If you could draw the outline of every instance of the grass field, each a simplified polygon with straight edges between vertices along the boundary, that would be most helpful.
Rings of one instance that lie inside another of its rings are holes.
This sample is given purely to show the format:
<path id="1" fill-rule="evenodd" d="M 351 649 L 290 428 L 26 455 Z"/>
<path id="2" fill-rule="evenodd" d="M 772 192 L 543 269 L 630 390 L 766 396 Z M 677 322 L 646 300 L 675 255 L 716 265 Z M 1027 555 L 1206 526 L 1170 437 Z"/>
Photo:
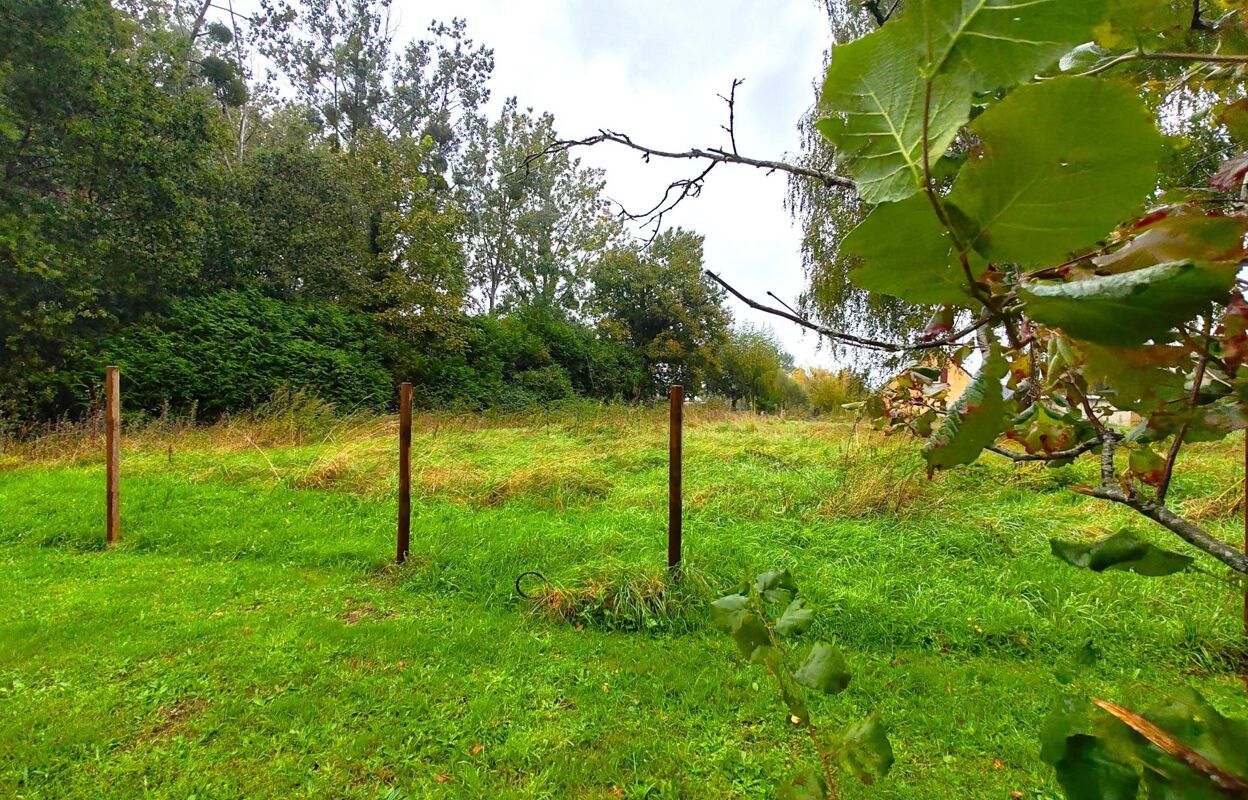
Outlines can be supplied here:
<path id="1" fill-rule="evenodd" d="M 756 571 L 787 565 L 820 612 L 817 633 L 843 647 L 856 676 L 845 694 L 813 701 L 812 716 L 835 727 L 877 710 L 889 726 L 897 760 L 892 775 L 873 788 L 845 783 L 842 796 L 891 798 L 1052 797 L 1056 783 L 1038 757 L 1037 729 L 1051 704 L 1064 693 L 1101 696 L 1141 707 L 1180 685 L 1195 685 L 1226 713 L 1248 714 L 1248 699 L 1236 674 L 1240 599 L 1215 562 L 1200 560 L 1203 570 L 1156 581 L 1125 573 L 1089 574 L 1049 556 L 1047 538 L 1101 536 L 1134 518 L 1066 489 L 1089 478 L 1091 466 L 1014 468 L 996 456 L 928 482 L 913 442 L 886 441 L 852 425 L 732 415 L 690 407 L 685 442 L 687 579 L 678 593 L 664 590 L 666 433 L 663 409 L 583 409 L 507 418 L 420 416 L 414 439 L 413 557 L 404 568 L 393 568 L 395 418 L 335 420 L 302 412 L 194 428 L 152 422 L 128 437 L 124 451 L 122 544 L 103 549 L 103 468 L 99 435 L 83 428 L 7 450 L 0 462 L 0 796 L 26 798 L 423 798 L 764 798 L 811 753 L 758 669 L 740 664 L 732 643 L 706 626 L 705 600 Z M 1234 540 L 1240 440 L 1195 448 L 1196 470 L 1179 477 L 1173 496 L 1203 523 Z M 513 582 L 524 570 L 541 570 L 556 587 L 540 605 L 516 597 Z M 1158 544 L 1183 549 L 1169 534 L 1143 526 Z"/>

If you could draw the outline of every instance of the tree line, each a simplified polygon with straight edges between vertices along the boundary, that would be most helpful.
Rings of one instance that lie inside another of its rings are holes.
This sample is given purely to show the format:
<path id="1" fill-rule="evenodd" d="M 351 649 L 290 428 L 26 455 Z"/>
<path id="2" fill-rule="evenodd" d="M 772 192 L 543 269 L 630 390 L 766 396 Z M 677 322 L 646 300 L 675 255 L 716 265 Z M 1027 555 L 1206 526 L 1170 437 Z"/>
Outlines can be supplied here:
<path id="1" fill-rule="evenodd" d="M 470 38 L 466 21 L 434 22 L 421 40 L 400 45 L 393 37 L 389 0 L 264 0 L 256 14 L 241 15 L 212 4 L 90 0 L 13 0 L 0 14 L 0 382 L 0 418 L 28 420 L 80 415 L 92 408 L 105 362 L 122 365 L 130 408 L 219 414 L 254 406 L 284 387 L 313 392 L 344 408 L 386 407 L 398 380 L 412 380 L 425 405 L 457 408 L 513 407 L 577 396 L 640 402 L 679 382 L 695 395 L 715 393 L 755 408 L 836 407 L 862 388 L 849 374 L 800 372 L 768 330 L 734 325 L 721 289 L 703 280 L 703 238 L 678 227 L 638 242 L 607 205 L 603 172 L 546 145 L 555 138 L 555 119 L 508 98 L 490 113 L 493 51 Z"/>

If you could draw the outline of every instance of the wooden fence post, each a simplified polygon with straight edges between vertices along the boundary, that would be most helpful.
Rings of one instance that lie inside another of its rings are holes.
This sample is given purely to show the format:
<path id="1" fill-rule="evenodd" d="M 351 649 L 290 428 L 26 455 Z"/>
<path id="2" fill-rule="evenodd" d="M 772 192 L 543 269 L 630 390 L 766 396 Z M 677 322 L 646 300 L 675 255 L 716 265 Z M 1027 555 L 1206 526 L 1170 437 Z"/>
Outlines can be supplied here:
<path id="1" fill-rule="evenodd" d="M 120 467 L 120 404 L 119 371 L 118 366 L 107 366 L 105 375 L 106 415 L 106 542 L 111 545 L 120 539 L 120 502 L 119 489 Z"/>
<path id="2" fill-rule="evenodd" d="M 409 555 L 411 507 L 410 498 L 411 465 L 410 463 L 412 411 L 411 407 L 412 393 L 412 384 L 404 381 L 400 386 L 399 431 L 399 476 L 396 563 L 403 564 Z"/>
<path id="3" fill-rule="evenodd" d="M 669 503 L 668 528 L 668 567 L 675 575 L 682 558 L 682 443 L 683 407 L 684 394 L 682 385 L 672 385 L 669 390 Z"/>

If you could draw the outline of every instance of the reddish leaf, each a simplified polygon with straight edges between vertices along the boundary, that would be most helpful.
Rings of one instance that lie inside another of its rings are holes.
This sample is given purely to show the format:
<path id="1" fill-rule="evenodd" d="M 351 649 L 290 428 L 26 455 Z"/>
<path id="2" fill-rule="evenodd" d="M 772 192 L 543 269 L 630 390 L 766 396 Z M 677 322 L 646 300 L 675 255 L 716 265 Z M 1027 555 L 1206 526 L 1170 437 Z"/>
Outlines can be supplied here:
<path id="1" fill-rule="evenodd" d="M 1227 191 L 1236 191 L 1243 185 L 1245 177 L 1248 173 L 1248 153 L 1244 153 L 1223 162 L 1216 173 L 1210 178 L 1210 183 L 1213 187 Z"/>
<path id="2" fill-rule="evenodd" d="M 1248 303 L 1238 291 L 1233 296 L 1223 316 L 1216 333 L 1221 345 L 1221 355 L 1232 378 L 1245 359 L 1245 354 L 1248 350 Z"/>

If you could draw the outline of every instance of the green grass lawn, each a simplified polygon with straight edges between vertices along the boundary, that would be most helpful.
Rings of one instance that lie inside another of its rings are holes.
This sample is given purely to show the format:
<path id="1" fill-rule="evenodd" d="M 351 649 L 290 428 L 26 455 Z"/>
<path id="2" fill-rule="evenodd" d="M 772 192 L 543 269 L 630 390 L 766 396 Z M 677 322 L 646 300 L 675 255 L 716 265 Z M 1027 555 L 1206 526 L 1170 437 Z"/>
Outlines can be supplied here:
<path id="1" fill-rule="evenodd" d="M 1134 522 L 1129 513 L 1069 492 L 1094 466 L 1013 468 L 997 457 L 927 482 L 914 443 L 881 441 L 848 425 L 717 415 L 691 408 L 685 446 L 687 588 L 664 594 L 666 434 L 661 410 L 592 410 L 497 420 L 421 417 L 416 428 L 412 560 L 394 568 L 394 418 L 296 427 L 239 423 L 182 431 L 153 425 L 127 440 L 123 482 L 123 542 L 103 549 L 103 469 L 98 438 L 82 431 L 0 459 L 0 796 L 26 798 L 233 797 L 694 798 L 763 797 L 813 754 L 758 668 L 740 664 L 734 645 L 707 626 L 703 599 L 757 571 L 787 565 L 820 613 L 815 633 L 842 646 L 855 675 L 844 695 L 812 699 L 812 717 L 834 728 L 876 710 L 888 725 L 897 757 L 893 772 L 874 788 L 844 783 L 843 797 L 938 798 L 1053 796 L 1055 781 L 1038 758 L 1038 727 L 1052 703 L 1066 692 L 1144 707 L 1175 687 L 1194 684 L 1226 713 L 1248 714 L 1244 686 L 1235 673 L 1241 599 L 1214 562 L 1201 559 L 1204 570 L 1163 579 L 1075 570 L 1048 555 L 1048 536 L 1094 537 Z M 1197 447 L 1195 471 L 1180 476 L 1173 497 L 1233 541 L 1239 524 L 1231 513 L 1242 440 Z M 570 620 L 543 612 L 515 595 L 513 580 L 533 568 L 556 583 Z M 1183 543 L 1144 524 L 1154 542 L 1180 550 Z"/>

